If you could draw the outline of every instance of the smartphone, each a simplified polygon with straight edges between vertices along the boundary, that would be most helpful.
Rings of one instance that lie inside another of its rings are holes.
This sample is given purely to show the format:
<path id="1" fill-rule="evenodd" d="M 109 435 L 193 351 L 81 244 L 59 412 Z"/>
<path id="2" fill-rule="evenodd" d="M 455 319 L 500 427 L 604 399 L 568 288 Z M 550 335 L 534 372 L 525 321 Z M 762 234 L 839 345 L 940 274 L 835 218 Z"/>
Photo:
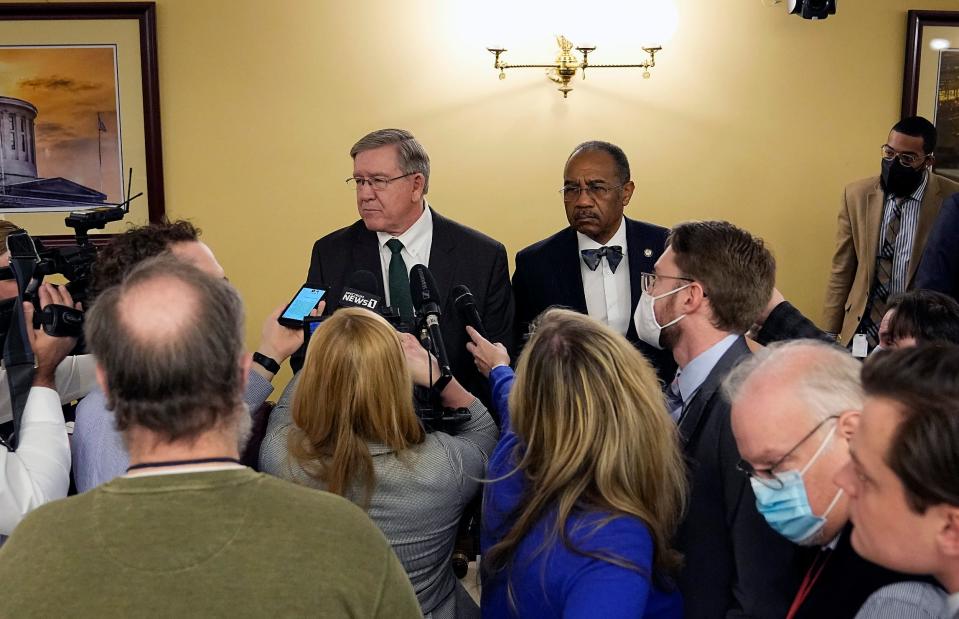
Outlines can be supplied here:
<path id="1" fill-rule="evenodd" d="M 312 284 L 306 283 L 299 290 L 283 311 L 277 321 L 282 325 L 291 328 L 299 329 L 303 328 L 303 321 L 317 305 L 327 291 Z"/>

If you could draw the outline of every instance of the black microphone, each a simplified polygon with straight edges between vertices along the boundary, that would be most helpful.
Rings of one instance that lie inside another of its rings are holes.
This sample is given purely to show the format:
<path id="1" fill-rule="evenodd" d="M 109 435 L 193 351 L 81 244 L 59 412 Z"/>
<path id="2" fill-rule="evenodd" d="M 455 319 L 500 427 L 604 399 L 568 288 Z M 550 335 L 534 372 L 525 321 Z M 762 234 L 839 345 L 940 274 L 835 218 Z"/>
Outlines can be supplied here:
<path id="1" fill-rule="evenodd" d="M 474 328 L 482 337 L 487 339 L 486 331 L 476 305 L 474 297 L 465 285 L 457 285 L 452 289 L 452 293 L 454 300 L 454 304 L 465 324 Z"/>
<path id="2" fill-rule="evenodd" d="M 435 281 L 427 267 L 421 264 L 415 264 L 409 273 L 412 302 L 419 320 L 423 322 L 431 340 L 442 377 L 451 377 L 452 373 L 439 323 L 440 309 L 440 298 L 436 288 Z"/>
<path id="3" fill-rule="evenodd" d="M 338 307 L 361 307 L 378 313 L 382 308 L 383 299 L 372 291 L 377 290 L 376 279 L 372 272 L 365 270 L 360 270 L 353 273 L 347 286 L 343 290 Z"/>

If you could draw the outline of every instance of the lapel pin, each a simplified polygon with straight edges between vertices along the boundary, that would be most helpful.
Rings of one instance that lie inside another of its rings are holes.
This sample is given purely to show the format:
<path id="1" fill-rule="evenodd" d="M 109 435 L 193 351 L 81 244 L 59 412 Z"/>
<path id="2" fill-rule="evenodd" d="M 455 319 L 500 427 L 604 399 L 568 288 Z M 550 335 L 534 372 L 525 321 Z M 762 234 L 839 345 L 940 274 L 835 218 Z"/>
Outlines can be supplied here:
<path id="1" fill-rule="evenodd" d="M 648 258 L 652 256 L 652 250 L 648 248 L 646 249 L 644 249 L 644 256 Z"/>

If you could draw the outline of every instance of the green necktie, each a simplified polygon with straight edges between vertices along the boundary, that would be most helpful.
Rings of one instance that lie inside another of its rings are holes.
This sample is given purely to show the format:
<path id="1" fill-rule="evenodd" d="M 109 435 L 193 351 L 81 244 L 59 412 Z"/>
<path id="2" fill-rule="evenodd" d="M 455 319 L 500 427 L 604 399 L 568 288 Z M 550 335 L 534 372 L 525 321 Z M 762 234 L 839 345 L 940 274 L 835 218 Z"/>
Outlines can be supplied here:
<path id="1" fill-rule="evenodd" d="M 391 305 L 398 309 L 404 322 L 412 323 L 413 317 L 413 310 L 409 279 L 409 272 L 400 252 L 404 247 L 402 242 L 395 238 L 387 241 L 386 246 L 391 252 L 388 274 L 388 279 Z"/>

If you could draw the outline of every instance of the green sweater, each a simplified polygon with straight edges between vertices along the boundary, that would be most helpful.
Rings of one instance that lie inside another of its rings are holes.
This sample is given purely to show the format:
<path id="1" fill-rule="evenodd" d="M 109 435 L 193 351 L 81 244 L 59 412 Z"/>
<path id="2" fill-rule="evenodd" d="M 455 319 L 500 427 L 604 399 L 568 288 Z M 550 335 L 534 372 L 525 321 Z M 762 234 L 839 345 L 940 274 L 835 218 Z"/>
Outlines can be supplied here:
<path id="1" fill-rule="evenodd" d="M 421 611 L 405 572 L 382 534 L 361 510 L 345 499 L 243 469 L 118 479 L 82 494 L 45 505 L 28 515 L 0 551 L 0 581 L 6 594 L 0 602 L 2 617 L 128 617 L 151 616 L 188 617 L 421 617 Z"/>

